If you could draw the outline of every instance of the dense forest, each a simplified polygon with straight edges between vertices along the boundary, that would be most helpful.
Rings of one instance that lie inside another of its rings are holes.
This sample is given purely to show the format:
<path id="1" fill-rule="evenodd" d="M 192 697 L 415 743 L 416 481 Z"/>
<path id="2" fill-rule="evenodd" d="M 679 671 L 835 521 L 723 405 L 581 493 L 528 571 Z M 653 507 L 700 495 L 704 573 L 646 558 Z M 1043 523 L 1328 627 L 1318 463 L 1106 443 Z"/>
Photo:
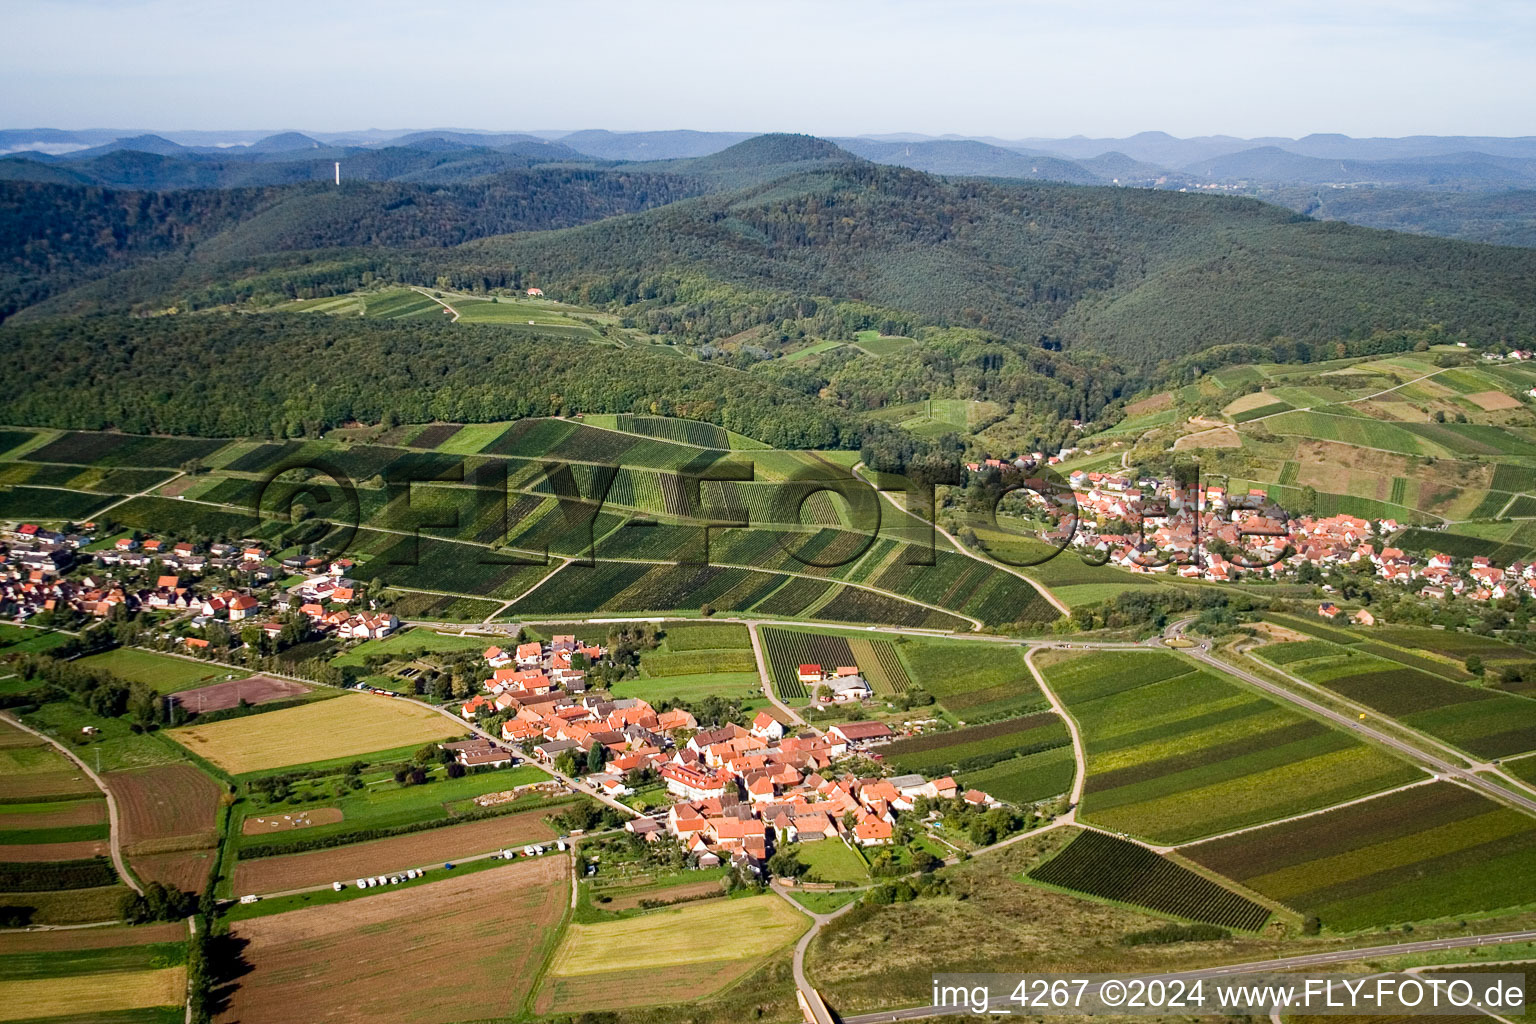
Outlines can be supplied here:
<path id="1" fill-rule="evenodd" d="M 497 327 L 441 324 L 435 321 L 380 321 L 277 314 L 264 316 L 221 315 L 135 319 L 104 317 L 9 326 L 0 332 L 6 354 L 0 374 L 0 422 L 84 428 L 116 427 L 132 433 L 308 436 L 351 421 L 481 422 L 582 412 L 638 413 L 702 419 L 784 448 L 857 448 L 882 425 L 864 423 L 837 407 L 740 371 L 637 349 L 619 349 L 539 338 Z"/>
<path id="2" fill-rule="evenodd" d="M 467 185 L 428 187 L 413 184 L 356 182 L 264 188 L 137 191 L 0 181 L 0 319 L 71 285 L 147 256 L 192 255 L 197 263 L 218 266 L 217 275 L 234 272 L 227 267 L 267 253 L 369 246 L 383 248 L 446 247 L 484 236 L 564 227 L 673 202 L 702 190 L 703 186 L 688 176 L 573 168 L 539 168 L 510 171 Z M 145 288 L 156 294 L 167 286 L 161 275 L 183 266 L 180 260 L 157 265 Z"/>

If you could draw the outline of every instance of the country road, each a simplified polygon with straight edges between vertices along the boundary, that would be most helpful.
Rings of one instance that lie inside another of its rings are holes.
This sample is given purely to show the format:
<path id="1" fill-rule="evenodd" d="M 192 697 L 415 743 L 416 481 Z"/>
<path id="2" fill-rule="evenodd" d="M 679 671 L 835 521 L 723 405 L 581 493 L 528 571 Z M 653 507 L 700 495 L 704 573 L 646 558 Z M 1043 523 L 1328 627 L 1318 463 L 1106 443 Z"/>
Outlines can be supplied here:
<path id="1" fill-rule="evenodd" d="M 1467 936 L 1324 952 L 1168 973 L 1158 976 L 1165 979 L 1202 980 L 1254 972 L 1282 971 L 1344 963 L 1380 957 L 1536 941 L 1536 929 L 1479 936 Z M 972 1014 L 968 1008 L 928 1006 L 841 1017 L 843 1024 L 864 1024 Z M 1094 985 L 1087 990 L 1095 991 Z"/>

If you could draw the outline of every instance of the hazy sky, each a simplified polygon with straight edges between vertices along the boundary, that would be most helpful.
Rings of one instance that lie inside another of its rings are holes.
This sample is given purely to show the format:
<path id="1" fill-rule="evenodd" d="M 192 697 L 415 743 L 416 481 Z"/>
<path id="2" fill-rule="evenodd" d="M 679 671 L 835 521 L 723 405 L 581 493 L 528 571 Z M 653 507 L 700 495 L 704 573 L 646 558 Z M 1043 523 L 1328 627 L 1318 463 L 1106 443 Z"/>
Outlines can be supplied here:
<path id="1" fill-rule="evenodd" d="M 412 127 L 792 130 L 827 135 L 902 131 L 1000 136 L 1123 135 L 1154 128 L 1177 134 L 1285 135 L 1536 134 L 1536 3 L 1519 0 L 1435 3 L 1424 0 L 1225 0 L 1141 0 L 894 2 L 645 2 L 443 0 L 437 3 L 334 0 L 0 0 L 0 14 L 11 40 L 0 68 L 0 127 L 289 128 L 324 130 Z"/>

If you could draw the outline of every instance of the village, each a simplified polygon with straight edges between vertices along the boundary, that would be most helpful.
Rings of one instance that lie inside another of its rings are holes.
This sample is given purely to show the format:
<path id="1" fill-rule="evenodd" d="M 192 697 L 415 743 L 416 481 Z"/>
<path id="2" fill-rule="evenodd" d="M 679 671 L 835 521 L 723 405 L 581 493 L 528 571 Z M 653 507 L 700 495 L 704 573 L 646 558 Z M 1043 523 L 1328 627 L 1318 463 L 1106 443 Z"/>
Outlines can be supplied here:
<path id="1" fill-rule="evenodd" d="M 104 546 L 95 544 L 96 524 L 86 523 L 66 534 L 24 522 L 2 532 L 5 547 L 0 559 L 0 617 L 23 623 L 41 616 L 73 615 L 88 620 L 112 620 L 142 612 L 168 612 L 167 623 L 176 627 L 175 643 L 192 652 L 207 651 L 211 642 L 200 634 L 211 623 L 255 625 L 270 642 L 285 635 L 292 643 L 316 635 L 348 640 L 379 639 L 400 627 L 396 616 L 367 607 L 347 573 L 354 565 L 349 559 L 288 558 L 274 566 L 266 549 L 214 542 L 204 550 L 195 543 L 123 536 Z M 295 574 L 302 582 L 279 584 L 277 570 Z M 225 581 L 224 585 L 199 585 L 212 574 Z"/>
<path id="2" fill-rule="evenodd" d="M 1185 579 L 1230 582 L 1247 579 L 1317 582 L 1323 572 L 1340 568 L 1362 571 L 1383 582 L 1412 589 L 1422 598 L 1436 601 L 1455 596 L 1479 603 L 1536 596 L 1536 563 L 1493 564 L 1486 555 L 1460 559 L 1442 552 L 1411 553 L 1389 543 L 1406 525 L 1389 518 L 1370 520 L 1345 513 L 1323 516 L 1292 516 L 1259 487 L 1235 493 L 1219 480 L 1186 485 L 1163 477 L 1076 470 L 1065 478 L 1066 488 L 1040 477 L 1023 477 L 1023 489 L 1033 510 L 1048 523 L 1040 536 L 1067 556 L 1068 549 L 1093 564 L 1112 565 L 1133 573 L 1166 573 Z M 1041 462 L 1057 461 L 1036 453 L 1010 462 L 994 459 L 967 465 L 970 471 L 1034 473 Z M 1371 625 L 1369 611 L 1358 620 Z"/>
<path id="3" fill-rule="evenodd" d="M 670 802 L 664 813 L 633 818 L 623 827 L 653 843 L 665 835 L 678 841 L 698 868 L 728 863 L 760 874 L 777 846 L 831 839 L 869 847 L 892 844 L 898 814 L 915 811 L 919 800 L 962 800 L 975 807 L 996 807 L 999 801 L 977 790 L 961 791 L 953 778 L 926 779 L 917 774 L 881 777 L 878 748 L 898 736 L 888 725 L 870 720 L 836 724 L 825 730 L 789 726 L 762 710 L 745 726 L 731 723 L 701 730 L 694 714 L 682 709 L 661 710 L 639 698 L 617 699 L 587 689 L 583 669 L 605 658 L 603 646 L 558 634 L 545 642 L 531 641 L 508 650 L 492 645 L 482 655 L 492 671 L 481 692 L 460 705 L 460 714 L 469 722 L 494 712 L 512 712 L 499 729 L 503 740 L 548 765 L 571 769 L 596 791 L 615 799 L 627 797 L 643 779 L 662 781 Z M 511 754 L 488 740 L 458 749 L 465 765 L 500 763 Z M 857 678 L 853 672 L 803 665 L 800 672 L 836 681 Z M 841 762 L 856 757 L 864 777 L 845 769 Z"/>

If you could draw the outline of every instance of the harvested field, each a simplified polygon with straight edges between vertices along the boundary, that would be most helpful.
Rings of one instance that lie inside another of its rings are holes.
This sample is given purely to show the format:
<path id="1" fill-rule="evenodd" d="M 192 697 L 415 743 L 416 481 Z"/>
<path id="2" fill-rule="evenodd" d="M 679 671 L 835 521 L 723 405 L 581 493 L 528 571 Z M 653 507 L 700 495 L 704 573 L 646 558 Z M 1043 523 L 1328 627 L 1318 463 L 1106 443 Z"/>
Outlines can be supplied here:
<path id="1" fill-rule="evenodd" d="M 131 859 L 132 868 L 144 882 L 155 881 L 191 892 L 201 892 L 208 883 L 215 851 L 212 847 L 193 851 L 133 855 Z"/>
<path id="2" fill-rule="evenodd" d="M 329 807 L 320 807 L 312 810 L 298 811 L 288 814 L 279 814 L 246 818 L 242 825 L 242 834 L 249 835 L 269 834 L 273 832 L 294 830 L 317 825 L 338 823 L 343 820 L 343 813 L 339 808 Z"/>
<path id="3" fill-rule="evenodd" d="M 125 845 L 131 847 L 136 844 L 173 837 L 205 835 L 209 846 L 213 843 L 221 786 L 193 765 L 180 763 L 133 771 L 108 773 L 104 778 L 118 803 Z"/>
<path id="4" fill-rule="evenodd" d="M 233 934 L 249 943 L 244 956 L 255 968 L 241 979 L 220 1021 L 247 1022 L 293 1019 L 296 1007 L 304 1007 L 304 1017 L 334 1024 L 426 1024 L 517 1015 L 569 902 L 568 859 L 552 857 L 530 860 L 409 889 L 239 922 Z M 417 963 L 453 962 L 453 971 L 412 973 L 409 1000 L 401 1000 L 401 951 Z"/>
<path id="5" fill-rule="evenodd" d="M 237 863 L 233 886 L 239 894 L 281 891 L 433 864 L 503 848 L 551 839 L 558 833 L 539 812 L 523 812 L 424 831 L 403 836 L 302 853 L 260 858 Z"/>
<path id="6" fill-rule="evenodd" d="M 1503 392 L 1497 391 L 1484 391 L 1463 396 L 1485 411 L 1495 411 L 1519 408 L 1523 405 L 1519 400 Z"/>
<path id="7" fill-rule="evenodd" d="M 23 844 L 0 846 L 0 860 L 11 862 L 28 862 L 80 860 L 107 855 L 108 845 L 104 840 L 85 840 L 70 842 Z"/>
<path id="8" fill-rule="evenodd" d="M 710 902 L 665 909 L 621 920 L 591 924 L 573 924 L 549 964 L 550 976 L 566 977 L 648 969 L 665 970 L 697 964 L 732 960 L 750 962 L 792 942 L 810 925 L 805 917 L 782 900 L 764 896 L 719 902 Z"/>
<path id="9" fill-rule="evenodd" d="M 34 736 L 6 721 L 0 719 L 0 749 L 19 747 L 39 746 L 43 742 Z"/>
<path id="10" fill-rule="evenodd" d="M 109 972 L 71 976 L 63 986 L 57 978 L 0 981 L 0 1021 L 14 1021 L 70 1014 L 84 1020 L 115 1011 L 149 1007 L 181 1005 L 186 999 L 186 968 L 178 966 L 150 971 Z"/>
<path id="11" fill-rule="evenodd" d="M 1173 396 L 1171 392 L 1162 392 L 1149 397 L 1126 405 L 1125 410 L 1127 417 L 1131 417 L 1159 411 L 1172 406 Z"/>
<path id="12" fill-rule="evenodd" d="M 87 776 L 77 770 L 64 771 L 40 772 L 17 776 L 6 776 L 0 790 L 0 794 L 7 798 L 34 798 L 78 794 L 82 796 L 100 792 Z"/>
<path id="13" fill-rule="evenodd" d="M 253 705 L 300 696 L 309 692 L 311 688 L 299 683 L 264 675 L 255 675 L 244 679 L 227 681 L 180 692 L 175 695 L 174 701 L 189 711 L 199 713 L 236 707 L 242 700 Z"/>
<path id="14" fill-rule="evenodd" d="M 1192 433 L 1178 438 L 1173 445 L 1175 450 L 1185 450 L 1199 448 L 1240 448 L 1242 443 L 1240 436 L 1234 428 L 1223 426 Z"/>
<path id="15" fill-rule="evenodd" d="M 184 746 L 233 774 L 341 758 L 455 737 L 466 731 L 442 716 L 413 704 L 375 696 L 350 694 L 339 697 L 275 711 L 257 716 L 184 727 L 165 733 Z"/>
<path id="16" fill-rule="evenodd" d="M 0 954 L 63 952 L 91 949 L 106 949 L 134 945 L 181 941 L 187 938 L 187 926 L 183 921 L 130 927 L 110 927 L 69 931 L 0 932 Z"/>
<path id="17" fill-rule="evenodd" d="M 729 961 L 695 964 L 659 971 L 652 968 L 587 975 L 547 977 L 538 994 L 534 1009 L 538 1014 L 592 1012 L 623 1009 L 632 1006 L 661 1006 L 695 1002 L 709 994 L 719 992 L 741 977 L 754 963 Z"/>

